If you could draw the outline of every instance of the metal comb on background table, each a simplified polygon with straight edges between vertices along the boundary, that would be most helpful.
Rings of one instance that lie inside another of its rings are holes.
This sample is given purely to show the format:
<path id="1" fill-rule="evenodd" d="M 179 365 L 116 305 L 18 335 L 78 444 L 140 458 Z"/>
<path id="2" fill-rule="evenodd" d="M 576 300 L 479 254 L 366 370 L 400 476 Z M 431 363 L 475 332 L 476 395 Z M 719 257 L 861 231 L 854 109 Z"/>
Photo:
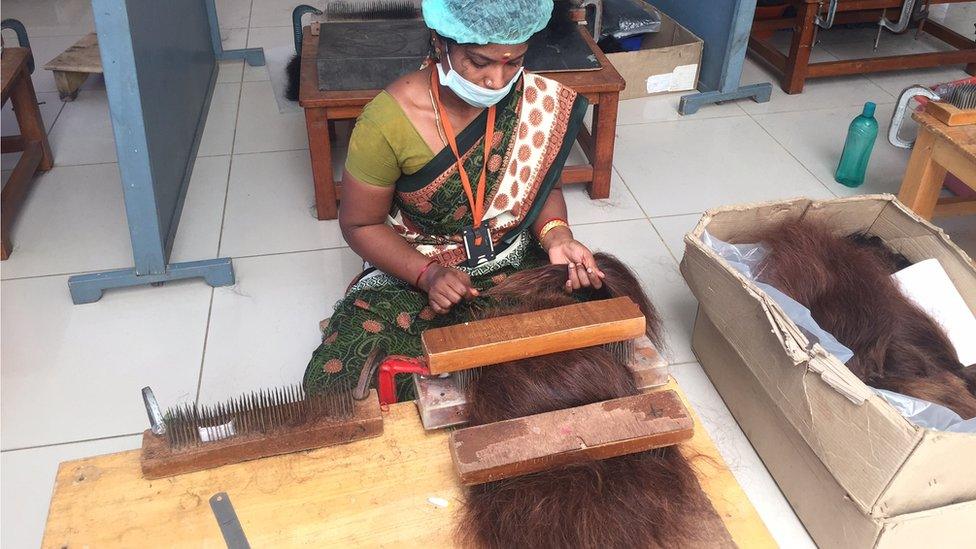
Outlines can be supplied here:
<path id="1" fill-rule="evenodd" d="M 910 100 L 916 99 L 924 110 L 941 122 L 949 126 L 976 124 L 976 76 L 928 87 L 919 85 L 911 86 L 902 91 L 891 118 L 888 136 L 889 142 L 896 147 L 911 148 L 915 139 L 907 140 L 900 137 L 899 133 L 907 113 Z"/>

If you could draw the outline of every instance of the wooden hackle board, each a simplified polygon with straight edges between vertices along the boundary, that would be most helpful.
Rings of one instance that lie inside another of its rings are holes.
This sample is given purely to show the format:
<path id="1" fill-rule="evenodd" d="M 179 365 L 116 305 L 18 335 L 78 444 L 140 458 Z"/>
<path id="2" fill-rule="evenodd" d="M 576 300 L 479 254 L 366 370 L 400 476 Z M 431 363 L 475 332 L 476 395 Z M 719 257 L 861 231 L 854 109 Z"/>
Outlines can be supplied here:
<path id="1" fill-rule="evenodd" d="M 170 447 L 164 436 L 156 436 L 149 430 L 144 431 L 141 461 L 143 476 L 147 479 L 155 479 L 188 473 L 251 460 L 350 442 L 381 435 L 383 431 L 383 419 L 375 389 L 364 401 L 354 401 L 354 409 L 352 417 L 342 420 L 325 418 L 316 422 L 294 427 L 284 427 L 267 434 L 253 434 L 232 437 L 175 450 Z"/>
<path id="2" fill-rule="evenodd" d="M 585 347 L 628 340 L 642 336 L 646 329 L 646 321 L 638 306 L 628 296 L 587 302 L 543 310 L 504 316 L 469 322 L 424 331 L 421 340 L 431 374 L 445 373 L 538 356 Z"/>
<path id="3" fill-rule="evenodd" d="M 358 546 L 451 547 L 464 494 L 447 451 L 447 431 L 424 431 L 413 402 L 392 405 L 385 415 L 383 436 L 330 447 L 240 463 L 155 481 L 146 480 L 141 476 L 139 450 L 62 462 L 57 473 L 42 548 L 77 547 L 131 547 L 151 544 L 164 547 L 224 547 L 223 537 L 207 501 L 216 492 L 227 492 L 252 547 L 349 547 Z M 693 464 L 696 476 L 734 542 L 741 547 L 775 549 L 775 542 L 704 429 L 697 429 L 691 440 L 677 447 Z M 431 503 L 433 497 L 448 502 L 447 507 Z M 680 391 L 674 382 L 668 387 Z"/>
<path id="4" fill-rule="evenodd" d="M 450 449 L 461 483 L 467 485 L 479 484 L 515 477 L 582 462 L 610 458 L 672 445 L 690 439 L 693 434 L 693 421 L 675 391 L 659 391 L 620 398 L 503 421 L 455 430 L 450 435 Z"/>

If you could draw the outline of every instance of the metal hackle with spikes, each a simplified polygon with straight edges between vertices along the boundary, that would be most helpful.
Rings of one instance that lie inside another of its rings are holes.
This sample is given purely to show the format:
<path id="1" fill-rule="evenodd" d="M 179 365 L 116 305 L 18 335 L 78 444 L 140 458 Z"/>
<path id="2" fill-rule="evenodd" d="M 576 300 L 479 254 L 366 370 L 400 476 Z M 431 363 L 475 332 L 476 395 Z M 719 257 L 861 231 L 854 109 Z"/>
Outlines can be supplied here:
<path id="1" fill-rule="evenodd" d="M 143 396 L 154 435 L 164 435 L 170 448 L 176 450 L 234 437 L 242 437 L 255 434 L 270 434 L 283 429 L 297 429 L 305 425 L 325 420 L 343 421 L 352 417 L 354 410 L 352 387 L 344 386 L 325 391 L 308 394 L 300 384 L 257 391 L 222 402 L 209 405 L 186 404 L 169 408 L 163 415 L 149 387 L 143 388 Z"/>

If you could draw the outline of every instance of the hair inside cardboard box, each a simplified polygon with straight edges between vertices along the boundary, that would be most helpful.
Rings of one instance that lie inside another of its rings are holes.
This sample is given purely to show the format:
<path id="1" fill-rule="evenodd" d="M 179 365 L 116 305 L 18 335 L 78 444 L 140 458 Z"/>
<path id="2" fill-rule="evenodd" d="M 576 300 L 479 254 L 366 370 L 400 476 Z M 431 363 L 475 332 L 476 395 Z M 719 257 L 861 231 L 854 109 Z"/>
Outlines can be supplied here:
<path id="1" fill-rule="evenodd" d="M 458 531 L 459 541 L 468 546 L 495 548 L 520 547 L 577 547 L 592 548 L 635 547 L 733 547 L 721 520 L 699 486 L 690 461 L 674 446 L 607 459 L 582 463 L 469 488 Z M 469 418 L 473 426 L 638 394 L 630 369 L 617 353 L 605 347 L 590 347 L 486 367 L 469 389 Z M 484 316 L 497 316 L 564 305 L 578 300 L 628 296 L 638 303 L 646 318 L 648 335 L 657 346 L 661 344 L 660 319 L 634 275 L 614 257 L 597 253 L 597 265 L 607 274 L 604 288 L 570 296 L 563 289 L 565 266 L 550 266 L 516 273 L 486 293 L 497 305 L 484 312 Z"/>
<path id="2" fill-rule="evenodd" d="M 890 275 L 911 262 L 886 246 L 879 238 L 864 234 L 837 236 L 823 223 L 798 219 L 771 226 L 759 235 L 758 239 L 769 251 L 759 269 L 759 278 L 782 291 L 808 308 L 817 323 L 853 351 L 854 356 L 847 364 L 850 370 L 869 386 L 897 392 L 946 406 L 965 418 L 976 417 L 976 370 L 966 368 L 959 362 L 955 351 L 941 326 L 902 294 Z"/>

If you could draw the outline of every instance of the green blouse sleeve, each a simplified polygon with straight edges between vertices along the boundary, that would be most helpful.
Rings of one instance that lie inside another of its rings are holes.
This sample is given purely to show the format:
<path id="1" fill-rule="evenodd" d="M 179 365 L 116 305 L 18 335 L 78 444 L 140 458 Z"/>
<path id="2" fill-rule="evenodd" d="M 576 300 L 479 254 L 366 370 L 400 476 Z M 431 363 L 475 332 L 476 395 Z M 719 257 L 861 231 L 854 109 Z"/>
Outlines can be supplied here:
<path id="1" fill-rule="evenodd" d="M 351 135 L 345 167 L 349 174 L 361 181 L 371 185 L 387 187 L 394 185 L 401 175 L 401 170 L 396 153 L 379 126 L 371 120 L 366 110 L 358 120 Z"/>

